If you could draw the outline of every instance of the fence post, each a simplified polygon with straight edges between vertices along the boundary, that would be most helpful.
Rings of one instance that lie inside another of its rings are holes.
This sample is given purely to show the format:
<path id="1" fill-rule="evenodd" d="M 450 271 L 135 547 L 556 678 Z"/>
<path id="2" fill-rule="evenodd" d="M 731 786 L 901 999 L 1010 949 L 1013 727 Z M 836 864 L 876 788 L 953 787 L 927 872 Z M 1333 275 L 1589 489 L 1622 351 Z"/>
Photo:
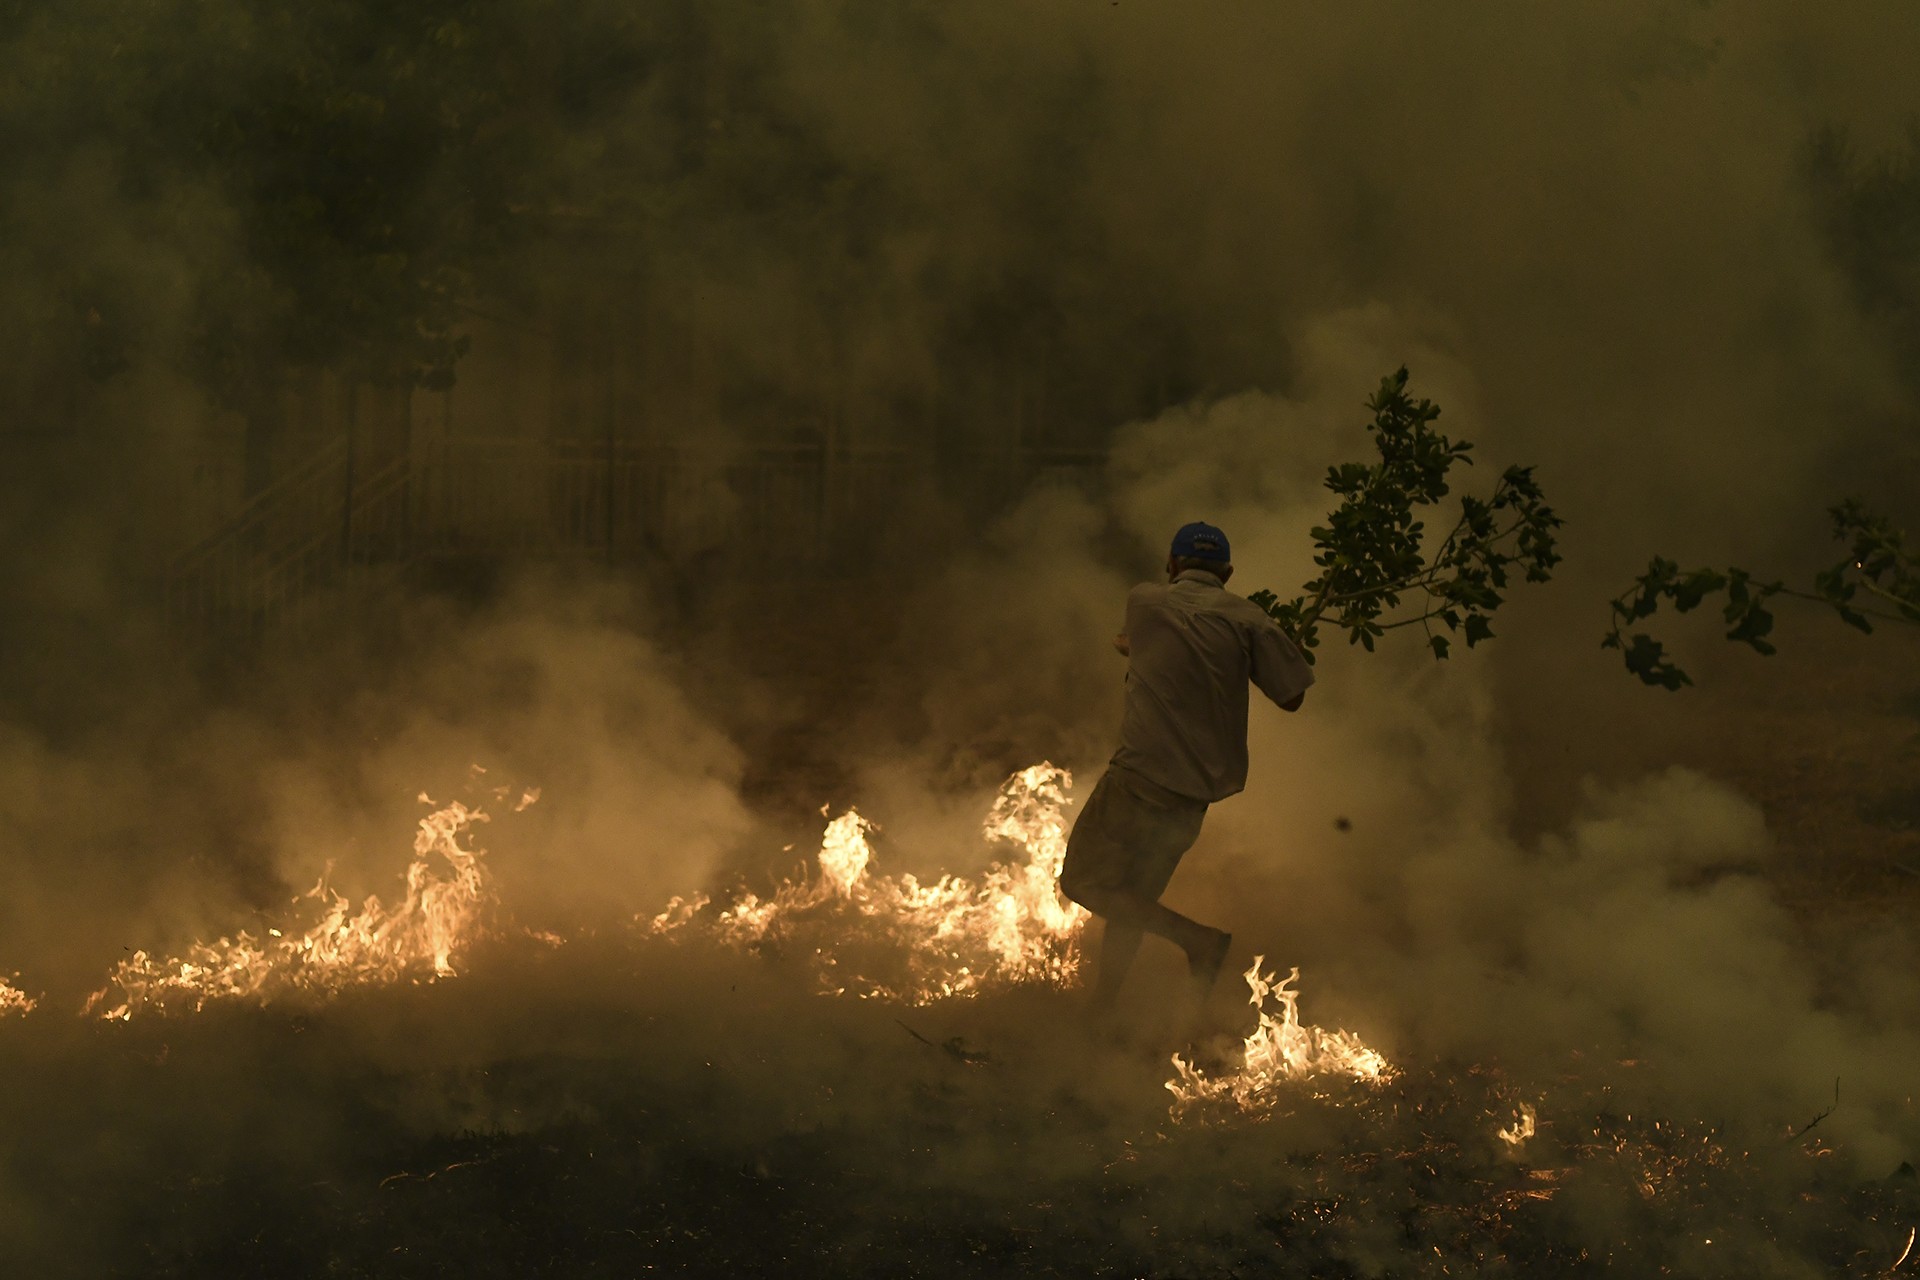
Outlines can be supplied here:
<path id="1" fill-rule="evenodd" d="M 343 472 L 344 477 L 341 508 L 341 535 L 340 556 L 343 564 L 350 564 L 352 560 L 353 514 L 357 446 L 358 384 L 348 383 L 344 410 L 345 450 Z"/>
<path id="2" fill-rule="evenodd" d="M 412 541 L 414 464 L 414 401 L 417 389 L 410 381 L 400 390 L 401 408 L 400 453 L 405 465 L 398 497 L 397 527 L 390 554 L 403 564 L 410 562 Z"/>
<path id="3" fill-rule="evenodd" d="M 604 389 L 603 432 L 604 455 L 603 512 L 603 528 L 606 563 L 610 566 L 616 563 L 616 428 L 619 406 L 619 372 L 612 325 L 609 321 L 605 326 L 605 340 L 602 346 L 605 370 L 601 383 Z"/>

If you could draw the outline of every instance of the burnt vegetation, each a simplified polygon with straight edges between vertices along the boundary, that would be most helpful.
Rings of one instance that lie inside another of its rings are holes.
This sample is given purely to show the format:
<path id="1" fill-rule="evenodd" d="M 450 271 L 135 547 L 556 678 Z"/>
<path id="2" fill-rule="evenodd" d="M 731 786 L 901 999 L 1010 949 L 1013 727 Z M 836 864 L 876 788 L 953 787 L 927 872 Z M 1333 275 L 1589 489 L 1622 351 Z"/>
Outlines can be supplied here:
<path id="1" fill-rule="evenodd" d="M 42 1274 L 131 1277 L 628 1275 L 649 1268 L 680 1275 L 794 1274 L 1243 1276 L 1768 1274 L 1786 1256 L 1840 1275 L 1883 1275 L 1903 1252 L 1920 1200 L 1910 1168 L 1866 1183 L 1840 1170 L 1817 1125 L 1751 1129 L 1732 1117 L 1680 1119 L 1647 1113 L 1631 1102 L 1640 1063 L 1569 1059 L 1563 1079 L 1525 1082 L 1483 1064 L 1410 1063 L 1386 1085 L 1302 1081 L 1269 1118 L 1168 1121 L 1162 1062 L 1106 1056 L 1090 1071 L 1077 1036 L 1034 1029 L 1068 1012 L 1061 993 L 997 996 L 966 1010 L 913 1014 L 923 1026 L 964 1021 L 989 1048 L 961 1057 L 902 1032 L 882 1005 L 818 1001 L 763 964 L 701 957 L 698 982 L 712 983 L 704 1013 L 659 987 L 660 958 L 603 942 L 573 957 L 501 944 L 461 984 L 358 994 L 307 1012 L 235 1010 L 37 1041 L 12 1027 L 1 1048 L 16 1108 L 8 1172 L 20 1181 L 12 1254 Z M 1522 1101 L 1539 1104 L 1544 1124 L 1517 1148 L 1496 1136 Z M 478 1019 L 502 1039 L 491 1054 L 455 1042 Z"/>

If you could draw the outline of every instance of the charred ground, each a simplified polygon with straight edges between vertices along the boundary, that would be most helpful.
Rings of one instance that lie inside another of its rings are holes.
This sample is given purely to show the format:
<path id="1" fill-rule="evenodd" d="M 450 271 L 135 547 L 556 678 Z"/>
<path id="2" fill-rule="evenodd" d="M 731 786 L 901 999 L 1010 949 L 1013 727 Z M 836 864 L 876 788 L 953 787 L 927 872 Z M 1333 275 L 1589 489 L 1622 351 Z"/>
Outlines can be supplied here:
<path id="1" fill-rule="evenodd" d="M 602 930 L 555 947 L 520 937 L 486 943 L 455 980 L 348 993 L 327 1003 L 238 1007 L 109 1027 L 50 1008 L 0 1027 L 9 1098 L 7 1251 L 40 1274 L 102 1276 L 668 1274 L 1197 1275 L 1887 1275 L 1920 1218 L 1920 1188 L 1903 1162 L 1864 1172 L 1830 1136 L 1827 1106 L 1859 1107 L 1845 1080 L 1811 1082 L 1823 1105 L 1799 1115 L 1675 1104 L 1653 1064 L 1596 1041 L 1514 1063 L 1395 1053 L 1396 1076 L 1377 1088 L 1337 1081 L 1296 1085 L 1265 1117 L 1169 1112 L 1168 1030 L 1148 1015 L 1118 1040 L 1079 1027 L 1074 994 L 1039 988 L 916 1009 L 818 996 L 801 958 L 770 946 L 745 953 Z M 1691 704 L 1621 685 L 1635 716 L 1662 728 L 1653 755 L 1719 769 L 1762 798 L 1782 851 L 1763 874 L 1805 930 L 1799 948 L 1830 991 L 1873 976 L 1827 965 L 1834 938 L 1906 919 L 1917 896 L 1902 866 L 1915 835 L 1904 803 L 1920 729 L 1899 641 L 1728 669 Z M 746 770 L 766 832 L 804 827 L 803 800 L 856 773 L 824 724 L 803 753 L 785 754 L 823 708 L 861 700 L 825 657 L 791 693 L 792 722 L 760 739 Z M 1496 1136 L 1525 1101 L 1538 1109 L 1540 1132 L 1516 1150 Z M 1237 993 L 1224 993 L 1214 1013 L 1231 1025 Z M 1552 758 L 1527 777 L 1555 785 Z"/>

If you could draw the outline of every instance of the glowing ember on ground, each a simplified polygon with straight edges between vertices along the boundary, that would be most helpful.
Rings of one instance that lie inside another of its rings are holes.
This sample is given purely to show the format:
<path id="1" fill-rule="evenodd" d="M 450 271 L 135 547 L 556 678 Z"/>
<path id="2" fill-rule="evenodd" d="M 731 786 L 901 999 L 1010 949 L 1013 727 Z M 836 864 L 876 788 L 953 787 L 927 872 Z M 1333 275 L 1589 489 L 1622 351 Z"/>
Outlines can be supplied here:
<path id="1" fill-rule="evenodd" d="M 182 957 L 157 958 L 139 950 L 112 970 L 108 986 L 91 996 L 85 1009 L 109 1020 L 129 1020 L 135 1013 L 197 1011 L 211 1001 L 242 998 L 264 1001 L 291 993 L 330 994 L 352 985 L 453 975 L 457 956 L 479 936 L 492 893 L 481 849 L 461 844 L 461 836 L 487 815 L 455 801 L 420 820 L 404 898 L 390 908 L 371 895 L 358 911 L 323 878 L 293 905 L 315 922 L 295 929 L 270 928 L 263 939 L 246 932 L 192 945 Z"/>
<path id="2" fill-rule="evenodd" d="M 1594 1125 L 1587 1140 L 1575 1142 L 1572 1149 L 1583 1163 L 1605 1164 L 1628 1173 L 1641 1196 L 1650 1201 L 1676 1190 L 1689 1196 L 1711 1170 L 1729 1167 L 1730 1157 L 1715 1128 L 1657 1119 L 1635 1125 L 1631 1114 L 1624 1120 Z"/>
<path id="3" fill-rule="evenodd" d="M 35 1008 L 37 1001 L 5 979 L 0 979 L 0 1017 L 21 1016 L 31 1012 Z"/>
<path id="4" fill-rule="evenodd" d="M 1300 1023 L 1297 1007 L 1298 993 L 1292 989 L 1300 974 L 1297 966 L 1278 983 L 1263 970 L 1264 956 L 1256 956 L 1244 975 L 1251 992 L 1249 1003 L 1259 1011 L 1256 1028 L 1244 1038 L 1242 1063 L 1231 1070 L 1214 1074 L 1175 1054 L 1171 1060 L 1177 1075 L 1165 1085 L 1175 1098 L 1173 1110 L 1176 1118 L 1198 1104 L 1219 1103 L 1252 1115 L 1268 1111 L 1279 1099 L 1281 1082 L 1329 1076 L 1344 1077 L 1367 1083 L 1381 1082 L 1393 1074 L 1384 1056 L 1344 1030 L 1329 1031 Z M 1279 1004 L 1279 1017 L 1267 1009 L 1270 998 Z"/>
<path id="5" fill-rule="evenodd" d="M 1070 984 L 1079 967 L 1078 937 L 1087 913 L 1058 894 L 1056 883 L 1066 844 L 1069 772 L 1043 762 L 1013 775 L 1002 788 L 982 828 L 988 840 L 1011 842 L 1025 850 L 1024 863 L 993 865 L 977 880 L 949 875 L 923 885 L 911 873 L 893 877 L 870 873 L 872 824 L 852 809 L 829 823 L 820 852 L 818 877 L 784 883 L 767 899 L 746 892 L 706 922 L 711 934 L 736 947 L 792 938 L 812 945 L 823 990 L 918 1003 L 1022 983 Z M 674 899 L 650 921 L 650 932 L 670 935 L 696 925 L 710 903 L 704 894 Z"/>

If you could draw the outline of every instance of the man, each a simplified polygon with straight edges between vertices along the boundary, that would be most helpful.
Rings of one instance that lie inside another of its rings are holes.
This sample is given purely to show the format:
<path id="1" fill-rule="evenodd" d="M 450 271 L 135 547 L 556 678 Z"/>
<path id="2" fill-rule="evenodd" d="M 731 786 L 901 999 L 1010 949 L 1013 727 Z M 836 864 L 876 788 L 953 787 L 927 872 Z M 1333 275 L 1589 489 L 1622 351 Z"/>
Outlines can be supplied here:
<path id="1" fill-rule="evenodd" d="M 1183 916 L 1158 902 L 1180 859 L 1195 841 L 1209 804 L 1245 789 L 1249 683 L 1287 712 L 1298 710 L 1314 675 L 1299 651 L 1264 610 L 1224 588 L 1233 571 L 1228 540 L 1217 526 L 1192 522 L 1175 533 L 1166 567 L 1168 584 L 1141 584 L 1128 594 L 1125 628 L 1114 644 L 1130 660 L 1119 748 L 1087 801 L 1070 836 L 1060 879 L 1060 890 L 1104 921 L 1093 1000 L 1095 1011 L 1110 1010 L 1146 933 L 1164 937 L 1185 950 L 1197 1000 L 1205 1001 L 1227 957 L 1231 936 Z"/>

